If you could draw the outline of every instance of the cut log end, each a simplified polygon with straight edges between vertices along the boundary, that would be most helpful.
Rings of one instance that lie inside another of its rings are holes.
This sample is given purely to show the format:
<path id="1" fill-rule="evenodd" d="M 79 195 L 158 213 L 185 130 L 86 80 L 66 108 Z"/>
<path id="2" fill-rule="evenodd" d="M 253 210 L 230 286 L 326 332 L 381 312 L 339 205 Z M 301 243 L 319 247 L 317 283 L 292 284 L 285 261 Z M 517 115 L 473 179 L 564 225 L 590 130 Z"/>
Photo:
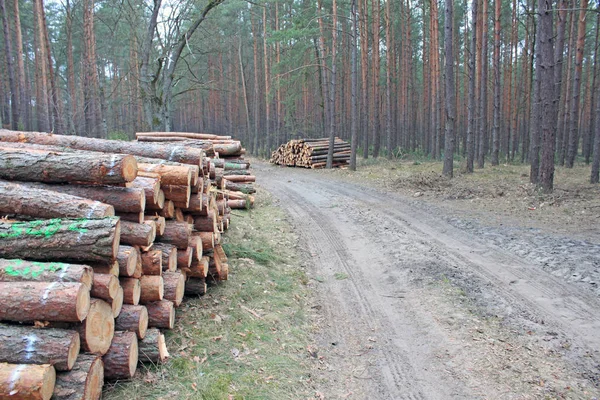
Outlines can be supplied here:
<path id="1" fill-rule="evenodd" d="M 101 357 L 89 354 L 80 354 L 72 371 L 57 373 L 56 382 L 52 399 L 57 400 L 96 400 L 100 399 L 104 382 L 104 365 Z"/>
<path id="2" fill-rule="evenodd" d="M 83 321 L 88 315 L 90 308 L 90 302 L 91 300 L 90 295 L 90 291 L 88 287 L 83 284 L 79 289 L 76 299 L 76 313 L 79 321 Z"/>
<path id="3" fill-rule="evenodd" d="M 132 332 L 116 332 L 109 350 L 103 358 L 105 366 L 105 377 L 110 380 L 123 379 L 129 379 L 133 377 L 137 368 L 138 358 L 138 342 L 136 334 Z"/>
<path id="4" fill-rule="evenodd" d="M 122 161 L 122 174 L 123 178 L 126 182 L 130 182 L 134 180 L 137 176 L 138 170 L 138 165 L 136 160 L 134 156 L 129 155 L 124 157 Z"/>
<path id="5" fill-rule="evenodd" d="M 115 296 L 110 302 L 112 310 L 113 317 L 116 318 L 120 313 L 121 312 L 124 301 L 124 293 L 123 288 L 119 286 L 119 288 L 116 295 Z"/>
<path id="6" fill-rule="evenodd" d="M 99 299 L 93 299 L 88 317 L 79 328 L 80 337 L 82 340 L 82 348 L 88 352 L 101 355 L 105 354 L 108 350 L 114 334 L 114 329 L 115 325 L 112 307 L 104 301 Z"/>
<path id="7" fill-rule="evenodd" d="M 56 372 L 53 366 L 48 364 L 38 365 L 14 364 L 0 363 L 0 398 L 13 399 L 38 399 L 49 400 L 54 390 L 56 379 Z"/>

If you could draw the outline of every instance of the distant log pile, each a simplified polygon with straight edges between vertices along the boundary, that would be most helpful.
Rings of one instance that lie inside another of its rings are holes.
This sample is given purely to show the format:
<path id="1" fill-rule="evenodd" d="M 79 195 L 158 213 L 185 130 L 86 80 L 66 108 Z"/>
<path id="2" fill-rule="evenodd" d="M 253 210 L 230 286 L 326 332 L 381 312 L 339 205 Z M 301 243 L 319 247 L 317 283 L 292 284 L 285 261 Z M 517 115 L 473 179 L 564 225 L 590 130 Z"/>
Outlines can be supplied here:
<path id="1" fill-rule="evenodd" d="M 175 322 L 175 310 L 185 297 L 206 294 L 207 283 L 227 280 L 229 267 L 221 242 L 222 234 L 229 227 L 231 208 L 250 208 L 255 177 L 249 174 L 240 142 L 214 135 L 153 132 L 139 137 L 179 139 L 160 143 L 123 142 L 32 132 L 0 131 L 0 305 L 0 398 L 10 398 L 16 392 L 19 398 L 100 399 L 104 380 L 130 379 L 136 371 L 139 362 L 161 363 L 169 356 L 161 329 L 173 329 Z"/>
<path id="2" fill-rule="evenodd" d="M 292 140 L 287 143 L 282 145 L 272 153 L 270 163 L 295 167 L 301 167 L 317 169 L 318 168 L 324 168 L 326 164 L 329 147 L 329 138 L 322 138 L 320 139 L 302 139 Z M 350 159 L 351 149 L 351 144 L 336 137 L 334 144 L 333 163 L 333 167 L 338 167 L 346 165 Z"/>

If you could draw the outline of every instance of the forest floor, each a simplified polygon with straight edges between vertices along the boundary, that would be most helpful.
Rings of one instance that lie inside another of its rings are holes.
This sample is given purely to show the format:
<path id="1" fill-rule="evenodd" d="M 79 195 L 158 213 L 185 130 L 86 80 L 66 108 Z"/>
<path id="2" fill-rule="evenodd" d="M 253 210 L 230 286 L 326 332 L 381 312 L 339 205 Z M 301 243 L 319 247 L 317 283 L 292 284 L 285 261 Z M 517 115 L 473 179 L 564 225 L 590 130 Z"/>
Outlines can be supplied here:
<path id="1" fill-rule="evenodd" d="M 259 184 L 273 194 L 276 204 L 286 212 L 303 254 L 303 264 L 309 277 L 310 305 L 315 312 L 309 350 L 316 372 L 313 383 L 316 398 L 388 399 L 553 399 L 600 399 L 600 187 L 587 184 L 590 168 L 557 169 L 555 194 L 542 196 L 530 185 L 526 166 L 503 165 L 457 176 L 450 183 L 439 175 L 441 163 L 364 161 L 356 173 L 345 170 L 318 171 L 254 164 Z"/>

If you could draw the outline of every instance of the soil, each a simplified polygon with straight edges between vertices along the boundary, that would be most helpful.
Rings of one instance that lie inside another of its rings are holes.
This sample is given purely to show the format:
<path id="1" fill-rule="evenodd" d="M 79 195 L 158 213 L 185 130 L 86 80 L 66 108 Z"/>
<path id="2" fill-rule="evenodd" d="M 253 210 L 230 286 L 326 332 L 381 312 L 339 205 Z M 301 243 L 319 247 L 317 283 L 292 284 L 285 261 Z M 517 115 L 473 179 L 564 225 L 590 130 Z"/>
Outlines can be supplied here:
<path id="1" fill-rule="evenodd" d="M 315 313 L 314 342 L 306 351 L 314 361 L 315 398 L 384 399 L 600 399 L 600 238 L 594 192 L 580 191 L 582 199 L 556 191 L 553 198 L 527 193 L 528 187 L 511 191 L 500 182 L 484 191 L 463 180 L 464 186 L 427 176 L 408 175 L 380 181 L 342 171 L 318 171 L 280 167 L 254 163 L 259 185 L 273 194 L 299 236 L 314 293 L 313 309 Z M 560 211 L 554 217 L 532 218 L 523 214 L 570 201 L 592 214 L 586 219 Z M 577 226 L 564 226 L 569 217 Z M 495 201 L 505 206 L 490 207 Z"/>

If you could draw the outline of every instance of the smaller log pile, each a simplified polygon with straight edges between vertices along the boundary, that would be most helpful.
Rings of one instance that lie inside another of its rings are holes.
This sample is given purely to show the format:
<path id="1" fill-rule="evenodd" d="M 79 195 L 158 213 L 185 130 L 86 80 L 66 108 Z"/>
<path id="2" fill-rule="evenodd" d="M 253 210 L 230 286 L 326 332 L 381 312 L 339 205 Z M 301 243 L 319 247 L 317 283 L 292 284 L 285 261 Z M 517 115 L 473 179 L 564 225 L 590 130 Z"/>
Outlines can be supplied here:
<path id="1" fill-rule="evenodd" d="M 287 143 L 282 145 L 272 153 L 270 160 L 273 164 L 316 169 L 325 167 L 329 148 L 329 138 L 322 138 L 320 139 L 301 139 L 291 140 Z M 338 167 L 346 165 L 350 159 L 351 149 L 350 143 L 346 142 L 339 138 L 335 138 L 334 144 L 333 163 L 333 167 Z"/>

